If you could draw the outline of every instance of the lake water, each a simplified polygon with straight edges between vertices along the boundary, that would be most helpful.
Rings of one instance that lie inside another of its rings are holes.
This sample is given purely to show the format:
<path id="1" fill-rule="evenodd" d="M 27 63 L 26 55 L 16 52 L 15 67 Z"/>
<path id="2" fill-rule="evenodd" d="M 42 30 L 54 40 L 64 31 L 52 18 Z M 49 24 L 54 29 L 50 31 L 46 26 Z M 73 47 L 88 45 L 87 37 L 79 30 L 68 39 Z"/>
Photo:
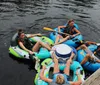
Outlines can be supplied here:
<path id="1" fill-rule="evenodd" d="M 66 23 L 68 19 L 74 19 L 77 24 L 79 25 L 80 29 L 81 32 L 84 37 L 85 40 L 91 40 L 96 42 L 100 42 L 100 37 L 99 39 L 100 33 L 100 0 L 0 0 L 0 85 L 33 85 L 33 81 L 36 72 L 30 68 L 30 62 L 28 61 L 20 61 L 15 59 L 9 55 L 8 50 L 10 43 L 11 37 L 16 33 L 17 29 L 22 28 L 28 33 L 36 33 L 40 32 L 46 34 L 46 35 L 50 34 L 46 31 L 45 31 L 42 29 L 44 26 L 54 28 L 60 25 L 62 25 Z"/>

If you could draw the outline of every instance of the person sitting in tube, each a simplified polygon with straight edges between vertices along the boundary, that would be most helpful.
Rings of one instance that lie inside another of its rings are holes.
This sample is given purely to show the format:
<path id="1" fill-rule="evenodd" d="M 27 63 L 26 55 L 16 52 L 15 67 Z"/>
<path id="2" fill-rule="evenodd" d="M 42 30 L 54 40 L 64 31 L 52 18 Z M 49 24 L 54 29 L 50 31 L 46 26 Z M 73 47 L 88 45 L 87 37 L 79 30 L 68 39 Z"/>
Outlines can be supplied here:
<path id="1" fill-rule="evenodd" d="M 59 44 L 64 42 L 70 38 L 72 38 L 82 33 L 80 33 L 80 31 L 75 28 L 75 26 L 74 26 L 74 20 L 73 19 L 71 19 L 68 21 L 68 24 L 66 26 L 63 25 L 63 26 L 58 26 L 58 29 L 59 33 L 61 28 L 64 28 L 64 31 L 63 32 L 69 34 L 67 37 L 65 34 L 57 34 L 57 36 L 55 41 L 55 44 Z M 60 39 L 61 39 L 61 40 Z M 59 41 L 60 40 L 60 41 Z"/>
<path id="2" fill-rule="evenodd" d="M 44 44 L 44 43 L 40 41 L 32 43 L 30 42 L 29 38 L 36 36 L 41 36 L 41 34 L 40 33 L 36 34 L 31 34 L 28 36 L 27 37 L 22 29 L 19 29 L 18 32 L 18 43 L 19 47 L 26 51 L 30 54 L 34 54 L 34 52 L 37 52 L 41 46 L 49 50 L 51 50 L 50 46 L 48 44 Z"/>
<path id="3" fill-rule="evenodd" d="M 64 70 L 64 74 L 58 72 L 61 72 L 59 71 L 58 60 L 56 57 L 56 56 L 53 52 L 52 56 L 53 56 L 54 65 L 53 78 L 53 79 L 46 78 L 44 75 L 44 72 L 46 68 L 45 64 L 42 68 L 42 70 L 40 74 L 40 78 L 46 82 L 50 83 L 48 84 L 51 85 L 81 85 L 82 83 L 82 81 L 80 75 L 79 76 L 78 72 L 76 72 L 77 78 L 78 76 L 78 81 L 74 82 L 70 81 L 68 81 L 70 70 L 69 71 L 70 67 L 70 66 L 72 62 L 72 60 L 71 59 L 67 60 L 66 64 L 66 68 Z"/>
<path id="4" fill-rule="evenodd" d="M 86 55 L 82 61 L 81 64 L 82 66 L 84 64 L 88 61 L 92 62 L 96 62 L 100 63 L 100 59 L 95 56 L 99 56 L 100 58 L 100 45 L 97 45 L 97 43 L 96 42 L 88 41 L 83 41 L 85 42 L 81 42 L 81 45 L 76 49 L 78 50 L 82 49 L 86 51 L 87 54 Z M 88 48 L 89 44 L 90 46 L 92 44 L 99 46 L 97 48 L 94 52 L 94 53 L 90 50 Z"/>

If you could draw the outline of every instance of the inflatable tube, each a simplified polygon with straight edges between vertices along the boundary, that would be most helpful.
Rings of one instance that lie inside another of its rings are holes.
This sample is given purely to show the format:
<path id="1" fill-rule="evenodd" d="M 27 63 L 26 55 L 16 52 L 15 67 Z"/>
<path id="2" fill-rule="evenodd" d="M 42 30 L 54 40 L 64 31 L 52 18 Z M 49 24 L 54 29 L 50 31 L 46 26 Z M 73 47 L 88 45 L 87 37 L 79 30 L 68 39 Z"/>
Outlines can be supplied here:
<path id="1" fill-rule="evenodd" d="M 77 81 L 78 79 L 76 75 L 77 68 L 80 76 L 81 75 L 81 79 L 84 80 L 85 74 L 84 74 L 84 71 L 81 65 L 77 61 L 73 61 L 73 63 L 71 64 L 70 68 L 73 71 L 73 80 L 72 81 Z M 46 69 L 44 73 L 44 75 L 46 78 L 49 78 L 50 77 L 50 75 L 52 75 L 52 74 L 50 74 L 50 69 L 51 67 L 54 67 L 54 64 L 53 62 L 52 59 L 49 58 L 44 60 L 44 61 L 41 63 L 41 65 L 46 65 Z M 38 73 L 36 74 L 35 81 L 34 81 L 36 85 L 48 85 L 48 83 L 40 79 L 40 72 L 41 72 L 41 69 L 38 70 Z M 59 64 L 59 67 L 60 67 L 60 64 Z M 64 64 L 65 65 L 65 64 Z M 53 71 L 53 70 L 52 70 Z M 52 76 L 51 76 L 52 77 Z"/>
<path id="2" fill-rule="evenodd" d="M 18 34 L 16 33 L 12 38 L 10 47 L 9 48 L 9 53 L 13 55 L 18 58 L 22 58 L 29 59 L 30 56 L 29 53 L 19 47 L 17 42 L 17 38 Z M 48 43 L 49 45 L 53 45 L 54 43 L 52 40 L 44 36 L 40 37 L 37 36 L 35 37 L 30 38 L 30 41 L 34 42 L 41 41 L 45 43 Z M 50 57 L 50 53 L 47 49 L 43 48 L 40 48 L 39 52 L 36 52 L 35 55 L 37 57 L 40 59 L 42 59 Z M 26 34 L 27 37 L 29 34 Z M 33 57 L 34 57 L 34 56 L 33 55 Z"/>
<path id="3" fill-rule="evenodd" d="M 70 46 L 77 47 L 78 46 L 77 42 L 79 42 L 83 40 L 83 36 L 81 35 L 82 34 L 78 35 L 72 39 L 70 39 L 62 43 L 69 45 Z M 49 36 L 51 40 L 52 39 L 55 43 L 57 33 L 53 32 L 51 32 Z M 74 24 L 74 26 L 77 27 L 75 28 L 79 30 L 79 28 L 77 24 Z M 58 31 L 58 28 L 54 28 L 55 31 Z M 63 28 L 61 31 L 63 32 Z"/>
<path id="4" fill-rule="evenodd" d="M 45 36 L 40 36 L 42 37 L 36 36 L 29 39 L 31 40 L 29 41 L 34 42 L 41 41 L 48 44 L 52 46 L 54 43 L 54 41 Z M 28 35 L 29 35 L 29 34 L 28 33 Z"/>
<path id="5" fill-rule="evenodd" d="M 98 69 L 100 68 L 100 63 L 94 63 L 87 61 L 89 62 L 87 62 L 82 66 L 87 70 L 93 72 L 94 72 Z M 84 58 L 86 56 L 86 52 L 85 51 L 81 49 L 81 50 L 78 51 L 78 54 L 77 61 L 81 63 L 81 62 Z M 97 49 L 97 45 L 90 45 L 88 48 L 92 51 L 93 51 L 94 53 L 95 49 Z"/>

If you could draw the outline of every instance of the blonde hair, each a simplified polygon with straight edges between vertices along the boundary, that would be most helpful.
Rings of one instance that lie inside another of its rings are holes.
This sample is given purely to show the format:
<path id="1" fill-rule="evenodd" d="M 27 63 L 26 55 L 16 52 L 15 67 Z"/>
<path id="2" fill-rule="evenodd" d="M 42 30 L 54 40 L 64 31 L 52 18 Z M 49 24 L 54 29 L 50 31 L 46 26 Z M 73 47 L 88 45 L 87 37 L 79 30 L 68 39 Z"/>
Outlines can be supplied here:
<path id="1" fill-rule="evenodd" d="M 56 82 L 58 84 L 64 84 L 65 83 L 64 76 L 60 75 L 57 75 Z"/>

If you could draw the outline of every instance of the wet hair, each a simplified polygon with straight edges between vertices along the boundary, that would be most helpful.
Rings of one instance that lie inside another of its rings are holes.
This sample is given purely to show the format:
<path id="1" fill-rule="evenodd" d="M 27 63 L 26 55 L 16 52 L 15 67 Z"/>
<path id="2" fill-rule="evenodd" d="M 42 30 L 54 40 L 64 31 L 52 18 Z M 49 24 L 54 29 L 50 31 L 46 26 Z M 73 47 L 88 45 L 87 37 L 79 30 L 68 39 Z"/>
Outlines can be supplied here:
<path id="1" fill-rule="evenodd" d="M 71 18 L 68 22 L 69 25 L 71 22 L 74 22 L 73 18 L 72 20 Z"/>
<path id="2" fill-rule="evenodd" d="M 19 29 L 18 32 L 18 37 L 23 33 L 24 33 L 23 29 Z"/>
<path id="3" fill-rule="evenodd" d="M 58 84 L 64 84 L 65 83 L 64 76 L 60 75 L 57 75 L 56 82 Z"/>

